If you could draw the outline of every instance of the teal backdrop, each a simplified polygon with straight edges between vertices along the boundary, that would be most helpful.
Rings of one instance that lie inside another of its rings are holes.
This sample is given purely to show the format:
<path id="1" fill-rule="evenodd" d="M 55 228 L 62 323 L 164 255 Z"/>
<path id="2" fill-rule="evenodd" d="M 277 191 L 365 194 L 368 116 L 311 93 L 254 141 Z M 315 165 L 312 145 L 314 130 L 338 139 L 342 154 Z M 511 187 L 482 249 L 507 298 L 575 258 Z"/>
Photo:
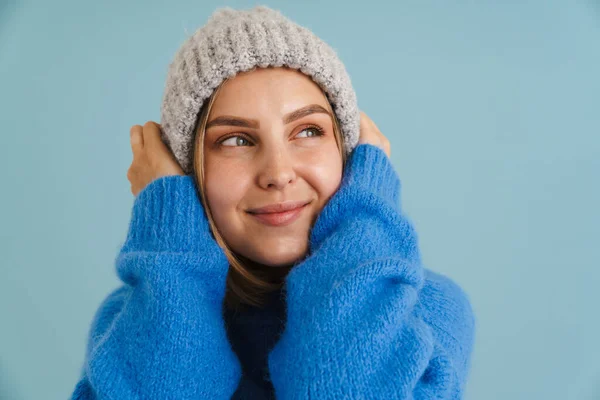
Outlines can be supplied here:
<path id="1" fill-rule="evenodd" d="M 417 228 L 426 267 L 450 276 L 468 292 L 479 321 L 466 400 L 577 400 L 600 399 L 600 185 L 600 4 L 596 1 L 338 1 L 152 1 L 36 1 L 0 0 L 0 399 L 67 399 L 75 386 L 83 360 L 88 328 L 99 304 L 118 283 L 113 262 L 127 231 L 133 199 L 126 173 L 132 159 L 128 131 L 132 125 L 160 119 L 160 104 L 168 65 L 183 40 L 205 22 L 215 8 L 226 5 L 245 9 L 261 3 L 278 9 L 328 42 L 339 54 L 351 76 L 361 107 L 391 141 L 393 162 L 402 182 L 402 202 Z"/>

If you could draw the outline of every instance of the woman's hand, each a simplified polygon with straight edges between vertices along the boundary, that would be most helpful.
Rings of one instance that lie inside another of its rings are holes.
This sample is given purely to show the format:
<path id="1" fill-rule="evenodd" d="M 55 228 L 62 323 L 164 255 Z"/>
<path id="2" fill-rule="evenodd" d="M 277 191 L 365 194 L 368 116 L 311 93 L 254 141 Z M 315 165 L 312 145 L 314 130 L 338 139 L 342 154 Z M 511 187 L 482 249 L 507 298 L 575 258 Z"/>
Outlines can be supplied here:
<path id="1" fill-rule="evenodd" d="M 382 134 L 373 121 L 362 111 L 360 113 L 360 133 L 359 144 L 367 143 L 376 146 L 380 148 L 385 152 L 388 157 L 390 157 L 390 143 L 388 139 Z"/>
<path id="2" fill-rule="evenodd" d="M 130 138 L 133 155 L 133 161 L 127 172 L 127 177 L 130 182 L 133 195 L 135 196 L 151 182 L 154 180 L 164 176 L 175 175 L 185 175 L 172 153 L 162 141 L 160 137 L 160 125 L 151 121 L 147 121 L 143 127 L 139 125 L 134 125 L 130 130 Z"/>

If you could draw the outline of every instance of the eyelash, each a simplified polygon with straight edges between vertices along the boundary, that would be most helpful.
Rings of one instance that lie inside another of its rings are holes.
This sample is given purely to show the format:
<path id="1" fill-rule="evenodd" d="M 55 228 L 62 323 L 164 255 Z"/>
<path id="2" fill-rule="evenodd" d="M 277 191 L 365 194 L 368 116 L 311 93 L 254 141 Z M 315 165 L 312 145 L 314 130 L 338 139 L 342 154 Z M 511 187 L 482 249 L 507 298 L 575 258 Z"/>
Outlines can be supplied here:
<path id="1" fill-rule="evenodd" d="M 312 137 L 320 137 L 324 135 L 324 129 L 321 128 L 315 125 L 311 125 L 302 129 L 299 133 L 303 132 L 307 130 L 312 130 L 316 131 L 317 134 Z M 236 134 L 234 135 L 230 135 L 218 141 L 217 145 L 221 146 L 223 142 L 231 138 L 238 137 L 243 138 L 249 142 L 250 142 L 248 135 L 244 134 Z M 244 146 L 222 146 L 224 147 L 246 147 Z M 306 137 L 309 138 L 311 137 Z"/>

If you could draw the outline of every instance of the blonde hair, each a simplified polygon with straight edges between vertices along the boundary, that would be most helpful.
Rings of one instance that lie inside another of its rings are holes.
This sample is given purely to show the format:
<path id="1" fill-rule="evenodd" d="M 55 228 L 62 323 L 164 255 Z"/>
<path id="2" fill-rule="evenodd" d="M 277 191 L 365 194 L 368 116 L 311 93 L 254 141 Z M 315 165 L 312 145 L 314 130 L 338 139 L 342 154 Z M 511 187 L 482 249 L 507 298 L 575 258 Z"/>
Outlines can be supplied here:
<path id="1" fill-rule="evenodd" d="M 204 183 L 204 145 L 205 129 L 212 106 L 221 88 L 231 78 L 227 78 L 212 94 L 200 111 L 196 126 L 193 131 L 195 135 L 193 157 L 193 168 L 200 199 L 204 207 L 211 230 L 216 241 L 223 250 L 230 264 L 226 285 L 225 305 L 230 309 L 239 309 L 250 305 L 258 307 L 264 306 L 266 302 L 265 296 L 274 291 L 278 290 L 283 286 L 285 279 L 273 279 L 275 272 L 269 274 L 252 267 L 252 261 L 234 253 L 218 230 L 207 201 Z M 337 144 L 341 154 L 343 167 L 346 162 L 346 155 L 344 151 L 344 140 L 337 117 L 328 101 L 329 109 L 333 117 L 333 129 Z M 326 98 L 326 92 L 321 89 Z M 272 267 L 276 270 L 281 267 Z"/>

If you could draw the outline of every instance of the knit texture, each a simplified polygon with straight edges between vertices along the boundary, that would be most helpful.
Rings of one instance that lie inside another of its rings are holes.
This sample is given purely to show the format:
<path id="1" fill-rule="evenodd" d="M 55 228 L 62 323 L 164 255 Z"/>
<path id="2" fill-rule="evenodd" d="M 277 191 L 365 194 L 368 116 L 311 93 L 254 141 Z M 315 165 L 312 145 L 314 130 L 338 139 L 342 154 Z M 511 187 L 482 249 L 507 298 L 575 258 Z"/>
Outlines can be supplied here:
<path id="1" fill-rule="evenodd" d="M 124 284 L 110 294 L 97 311 L 92 323 L 82 376 L 73 393 L 73 399 L 193 399 L 268 398 L 271 386 L 277 399 L 461 399 L 466 386 L 475 334 L 475 318 L 467 294 L 451 279 L 422 267 L 416 231 L 400 207 L 400 181 L 383 150 L 368 144 L 360 144 L 348 160 L 341 186 L 321 211 L 310 234 L 310 253 L 291 270 L 285 280 L 285 327 L 272 322 L 281 315 L 277 304 L 270 310 L 228 325 L 231 331 L 228 339 L 222 311 L 228 262 L 209 232 L 208 223 L 189 176 L 168 176 L 153 181 L 136 197 L 128 238 L 116 260 L 118 276 Z M 263 346 L 240 340 L 241 330 L 249 331 L 260 341 L 261 329 L 269 330 Z M 229 339 L 236 343 L 234 352 Z"/>
<path id="2" fill-rule="evenodd" d="M 90 330 L 82 378 L 73 395 L 73 399 L 229 399 L 237 387 L 241 374 L 241 366 L 228 341 L 222 317 L 222 306 L 229 263 L 223 251 L 212 237 L 206 216 L 197 195 L 191 176 L 167 176 L 153 181 L 141 191 L 135 199 L 127 238 L 115 261 L 117 275 L 124 284 L 111 293 L 97 311 Z"/>
<path id="3" fill-rule="evenodd" d="M 227 6 L 214 11 L 205 25 L 201 27 L 181 45 L 169 66 L 161 108 L 161 138 L 170 149 L 186 174 L 191 174 L 193 170 L 193 153 L 194 131 L 201 107 L 223 81 L 241 72 L 260 67 L 287 67 L 299 70 L 314 80 L 324 91 L 340 124 L 341 132 L 345 140 L 345 150 L 348 155 L 358 143 L 360 128 L 360 113 L 357 103 L 356 95 L 345 67 L 333 49 L 308 29 L 293 22 L 278 11 L 265 6 L 257 6 L 248 10 L 236 10 Z"/>
<path id="4" fill-rule="evenodd" d="M 364 144 L 354 150 L 340 187 L 318 216 L 310 235 L 311 254 L 299 265 L 292 269 L 286 278 L 287 317 L 285 330 L 269 356 L 269 368 L 277 399 L 461 399 L 464 391 L 474 339 L 475 318 L 467 295 L 456 283 L 423 267 L 416 232 L 413 225 L 400 208 L 400 182 L 387 155 L 375 146 Z"/>

